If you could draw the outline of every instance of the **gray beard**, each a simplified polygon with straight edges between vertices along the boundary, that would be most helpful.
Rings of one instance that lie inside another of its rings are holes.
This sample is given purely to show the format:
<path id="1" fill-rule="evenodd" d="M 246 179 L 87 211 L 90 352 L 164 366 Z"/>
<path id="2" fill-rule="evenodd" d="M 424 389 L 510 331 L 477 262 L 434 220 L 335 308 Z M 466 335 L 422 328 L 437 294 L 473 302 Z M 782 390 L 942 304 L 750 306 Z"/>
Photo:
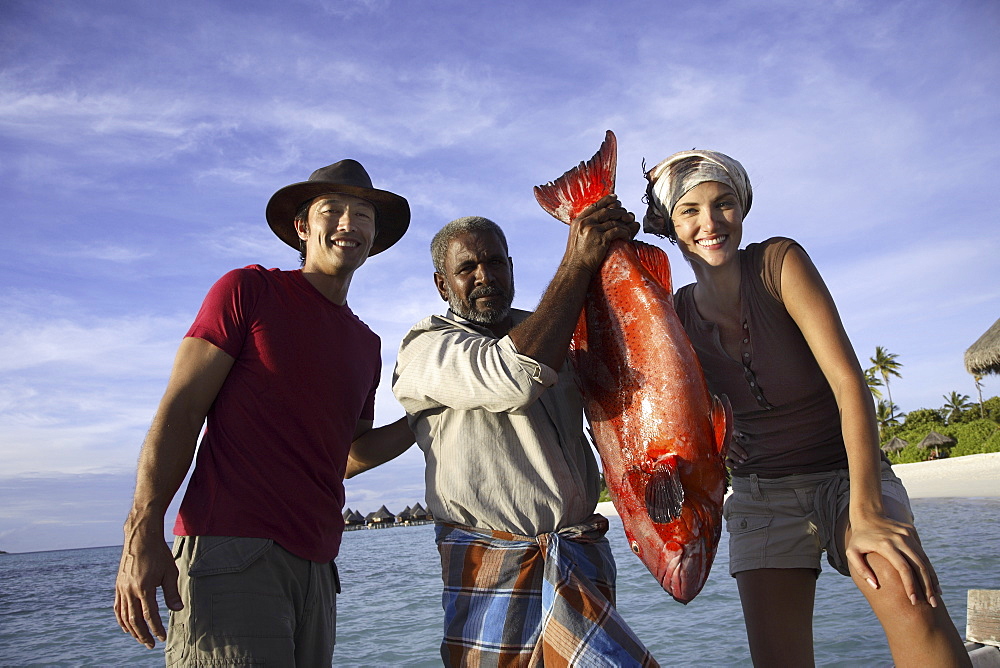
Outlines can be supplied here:
<path id="1" fill-rule="evenodd" d="M 471 307 L 471 303 L 479 296 L 475 289 L 470 295 L 470 306 L 468 306 L 454 294 L 449 284 L 447 288 L 449 309 L 460 317 L 473 322 L 485 325 L 493 325 L 501 323 L 510 316 L 511 306 L 514 296 L 514 288 L 512 284 L 505 305 L 501 308 L 495 308 L 485 311 L 478 311 Z"/>

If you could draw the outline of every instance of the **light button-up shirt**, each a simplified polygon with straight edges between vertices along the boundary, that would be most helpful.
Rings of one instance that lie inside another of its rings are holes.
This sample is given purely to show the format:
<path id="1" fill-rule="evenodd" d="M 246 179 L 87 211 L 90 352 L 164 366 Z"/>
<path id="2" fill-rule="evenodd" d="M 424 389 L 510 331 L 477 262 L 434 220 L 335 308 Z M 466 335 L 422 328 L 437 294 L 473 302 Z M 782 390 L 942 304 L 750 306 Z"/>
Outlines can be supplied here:
<path id="1" fill-rule="evenodd" d="M 401 343 L 393 378 L 392 391 L 407 412 L 409 423 L 426 458 L 426 505 L 437 520 L 532 536 L 580 523 L 593 514 L 599 494 L 598 469 L 594 454 L 583 434 L 582 402 L 569 360 L 559 372 L 520 353 L 508 335 L 497 339 L 489 330 L 449 313 L 445 316 L 431 316 L 413 326 Z M 516 310 L 512 312 L 516 324 L 531 314 Z"/>

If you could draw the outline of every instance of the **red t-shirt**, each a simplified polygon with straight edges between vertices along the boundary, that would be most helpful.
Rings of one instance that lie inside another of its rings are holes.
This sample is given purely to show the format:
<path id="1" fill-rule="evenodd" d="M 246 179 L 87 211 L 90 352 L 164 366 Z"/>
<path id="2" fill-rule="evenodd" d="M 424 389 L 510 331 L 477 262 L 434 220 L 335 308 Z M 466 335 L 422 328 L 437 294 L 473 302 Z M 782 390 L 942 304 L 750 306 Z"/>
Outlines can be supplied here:
<path id="1" fill-rule="evenodd" d="M 348 453 L 358 420 L 373 420 L 375 394 L 381 370 L 380 339 L 345 305 L 332 304 L 297 271 L 268 270 L 256 265 L 228 272 L 211 288 L 187 336 L 205 339 L 236 360 L 207 416 L 207 426 L 198 451 L 196 464 L 173 529 L 176 535 L 207 535 L 270 538 L 295 555 L 317 562 L 328 562 L 338 554 L 343 527 L 344 475 Z"/>

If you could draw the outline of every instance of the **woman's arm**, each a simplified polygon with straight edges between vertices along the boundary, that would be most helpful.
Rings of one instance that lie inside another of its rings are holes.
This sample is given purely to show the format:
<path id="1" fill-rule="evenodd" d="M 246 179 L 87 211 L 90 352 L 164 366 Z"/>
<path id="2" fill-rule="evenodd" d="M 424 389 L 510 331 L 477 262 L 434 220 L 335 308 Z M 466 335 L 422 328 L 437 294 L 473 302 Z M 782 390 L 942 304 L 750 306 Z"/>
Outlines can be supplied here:
<path id="1" fill-rule="evenodd" d="M 939 593 L 937 578 L 921 546 L 914 526 L 886 517 L 881 493 L 879 443 L 873 403 L 859 364 L 829 291 L 811 260 L 800 247 L 792 246 L 785 256 L 781 272 L 782 298 L 788 312 L 799 327 L 834 393 L 838 405 L 848 461 L 851 491 L 849 513 L 851 539 L 845 553 L 851 566 L 874 587 L 878 587 L 877 577 L 864 558 L 867 553 L 878 553 L 898 571 L 910 600 L 915 602 L 921 589 L 929 603 L 936 605 L 935 594 Z"/>

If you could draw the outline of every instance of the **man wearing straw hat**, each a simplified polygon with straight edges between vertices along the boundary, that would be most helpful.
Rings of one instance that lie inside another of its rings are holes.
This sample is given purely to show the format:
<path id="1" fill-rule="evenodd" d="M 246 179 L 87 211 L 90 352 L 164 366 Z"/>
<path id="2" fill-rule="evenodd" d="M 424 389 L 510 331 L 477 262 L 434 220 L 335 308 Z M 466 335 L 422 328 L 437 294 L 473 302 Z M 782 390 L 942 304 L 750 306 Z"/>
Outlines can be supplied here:
<path id="1" fill-rule="evenodd" d="M 140 455 L 133 506 L 126 521 L 123 553 L 116 585 L 115 614 L 122 629 L 148 647 L 167 639 L 167 665 L 201 663 L 331 665 L 335 634 L 336 558 L 343 530 L 344 476 L 349 461 L 387 460 L 414 441 L 404 420 L 373 430 L 374 397 L 381 371 L 379 338 L 347 307 L 347 294 L 353 275 L 368 257 L 392 247 L 409 226 L 409 206 L 403 197 L 375 188 L 361 163 L 344 159 L 274 193 L 267 206 L 266 219 L 278 238 L 301 252 L 302 268 L 294 271 L 266 270 L 258 264 L 229 272 L 213 286 L 178 351 L 171 376 Z M 188 472 L 205 418 L 208 423 L 175 525 L 173 555 L 163 539 L 164 512 Z M 169 636 L 165 633 L 155 600 L 158 586 L 170 611 Z"/>

